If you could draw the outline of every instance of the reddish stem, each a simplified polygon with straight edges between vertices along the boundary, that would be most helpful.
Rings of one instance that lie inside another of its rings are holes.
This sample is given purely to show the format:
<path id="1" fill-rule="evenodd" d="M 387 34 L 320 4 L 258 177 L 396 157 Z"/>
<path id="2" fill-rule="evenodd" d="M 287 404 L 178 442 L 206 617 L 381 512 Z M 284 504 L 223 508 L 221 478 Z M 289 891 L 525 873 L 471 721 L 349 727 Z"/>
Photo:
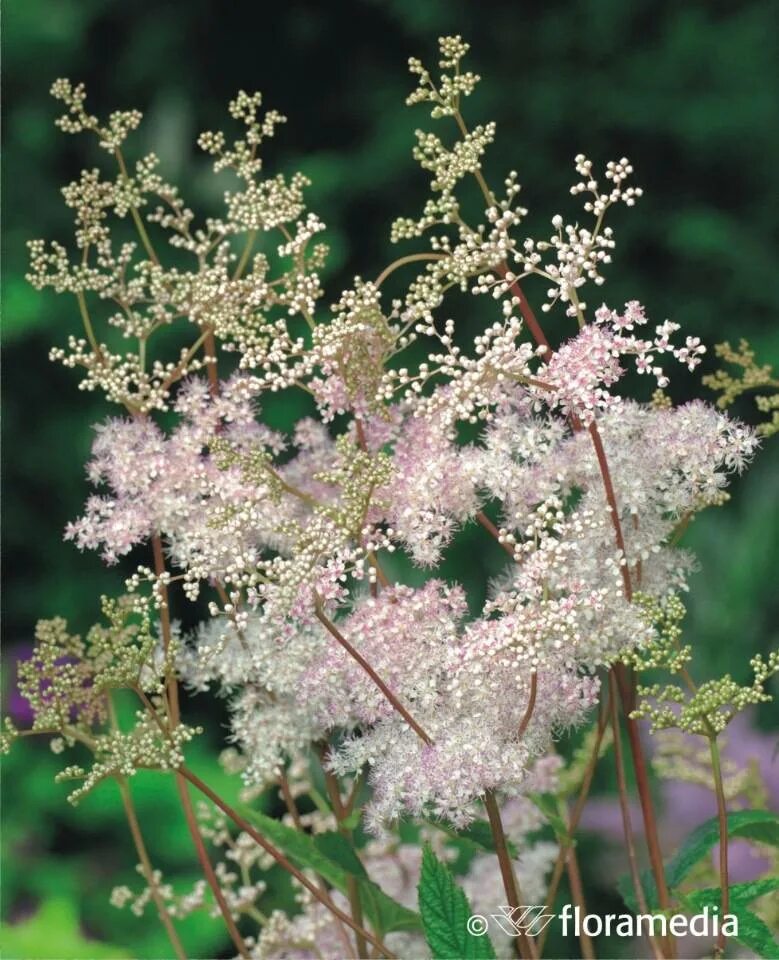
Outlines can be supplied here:
<path id="1" fill-rule="evenodd" d="M 533 338 L 539 346 L 544 347 L 548 359 L 553 352 L 549 343 L 531 307 L 517 281 L 510 281 L 509 289 L 513 297 L 517 298 L 522 316 Z M 504 263 L 497 267 L 498 274 L 505 279 L 509 273 L 508 266 Z"/>
<path id="2" fill-rule="evenodd" d="M 331 635 L 363 669 L 393 707 L 408 724 L 426 745 L 432 745 L 432 740 L 403 705 L 392 691 L 360 653 L 341 633 L 335 625 L 325 614 L 319 602 L 314 610 L 316 616 Z"/>
<path id="3" fill-rule="evenodd" d="M 604 710 L 600 714 L 597 727 L 595 741 L 584 775 L 578 797 L 568 823 L 568 834 L 571 838 L 575 833 L 588 797 L 600 753 L 601 746 L 608 720 L 608 711 Z M 551 910 L 554 904 L 559 884 L 566 866 L 572 842 L 562 841 L 550 882 L 545 905 L 547 910 Z M 548 931 L 548 926 L 539 935 L 538 946 L 539 954 L 542 954 Z"/>
<path id="4" fill-rule="evenodd" d="M 620 568 L 625 596 L 628 601 L 632 602 L 633 592 L 626 552 L 625 543 L 616 496 L 603 444 L 597 425 L 594 420 L 589 426 L 589 430 L 603 482 L 607 502 L 614 532 L 616 545 L 621 555 L 620 560 Z"/>
<path id="5" fill-rule="evenodd" d="M 647 768 L 637 722 L 631 719 L 629 715 L 633 708 L 634 682 L 627 675 L 623 666 L 618 664 L 614 667 L 623 706 L 645 830 L 645 834 L 651 865 L 661 907 L 668 911 L 671 906 L 647 772 Z M 613 525 L 616 545 L 621 554 L 620 568 L 626 600 L 631 601 L 633 593 L 616 496 L 604 448 L 597 425 L 594 421 L 589 429 L 601 475 Z M 518 283 L 514 281 L 510 285 L 511 294 L 518 298 L 522 315 L 533 338 L 544 349 L 547 362 L 552 357 L 552 350 L 539 324 Z M 497 271 L 505 277 L 509 269 L 504 265 Z M 673 940 L 669 937 L 670 955 L 674 955 Z M 581 429 L 581 424 L 574 422 L 574 429 Z"/>
<path id="6" fill-rule="evenodd" d="M 175 778 L 188 828 L 196 848 L 197 855 L 207 881 L 215 898 L 231 938 L 241 957 L 245 960 L 250 960 L 250 953 L 237 927 L 218 881 L 201 836 L 189 796 L 187 785 L 181 773 L 177 772 Z"/>
<path id="7" fill-rule="evenodd" d="M 529 699 L 518 729 L 518 739 L 522 738 L 528 727 L 532 718 L 536 702 L 537 697 L 538 675 L 534 669 L 531 675 Z"/>
<path id="8" fill-rule="evenodd" d="M 211 889 L 234 944 L 240 955 L 248 960 L 249 952 L 236 925 L 218 882 L 202 839 L 186 785 L 177 771 L 175 779 L 185 819 L 206 879 Z M 162 603 L 160 615 L 164 651 L 167 660 L 172 644 L 172 636 L 167 585 L 162 584 L 160 588 Z M 166 686 L 171 730 L 176 727 L 180 719 L 180 709 L 176 676 L 173 670 L 169 670 L 166 680 Z M 161 536 L 156 533 L 152 538 L 152 543 L 155 571 L 159 578 L 166 572 Z"/>
<path id="9" fill-rule="evenodd" d="M 206 363 L 209 386 L 209 391 L 212 398 L 216 398 L 220 391 L 217 364 L 215 339 L 213 330 L 209 329 L 207 333 L 203 344 L 204 348 L 204 359 Z"/>
<path id="10" fill-rule="evenodd" d="M 160 919 L 167 933 L 174 951 L 178 960 L 187 960 L 185 952 L 171 919 L 158 887 L 139 824 L 129 788 L 125 777 L 117 777 L 117 781 L 121 794 L 127 820 L 140 862 Z"/>
<path id="11" fill-rule="evenodd" d="M 582 915 L 587 915 L 587 910 L 583 886 L 578 864 L 575 847 L 571 847 L 566 858 L 566 870 L 574 904 L 580 908 Z M 579 934 L 579 941 L 583 957 L 587 960 L 595 960 L 596 956 L 590 936 L 582 929 Z"/>
<path id="12" fill-rule="evenodd" d="M 164 652 L 167 661 L 172 643 L 172 637 L 169 608 L 169 596 L 167 586 L 161 581 L 159 590 L 162 603 L 160 614 Z M 175 727 L 179 721 L 179 706 L 178 689 L 175 674 L 172 670 L 167 669 L 166 685 L 171 727 Z M 151 539 L 153 553 L 155 572 L 158 577 L 162 577 L 166 571 L 161 536 L 155 533 Z"/>
<path id="13" fill-rule="evenodd" d="M 187 768 L 181 767 L 178 773 L 206 796 L 243 830 L 284 869 L 297 879 L 307 890 L 335 916 L 346 924 L 357 933 L 361 933 L 369 943 L 380 951 L 382 955 L 390 960 L 395 960 L 394 955 L 370 932 L 360 927 L 344 912 L 337 907 L 329 896 L 319 889 L 279 851 L 206 784 Z"/>
<path id="14" fill-rule="evenodd" d="M 617 711 L 617 682 L 615 676 L 612 672 L 610 679 L 611 693 L 611 720 L 613 732 L 616 771 L 618 787 L 618 793 L 631 878 L 640 912 L 645 915 L 649 913 L 648 906 L 643 889 L 633 838 L 633 833 L 630 813 L 627 787 L 622 756 L 619 721 Z M 655 957 L 663 957 L 654 939 L 650 935 L 649 940 Z"/>
<path id="15" fill-rule="evenodd" d="M 497 855 L 504 887 L 509 906 L 516 911 L 520 910 L 522 897 L 515 874 L 503 827 L 497 802 L 493 791 L 489 790 L 484 793 L 483 800 L 488 817 Z M 521 955 L 524 960 L 537 960 L 538 956 L 533 940 L 523 930 L 518 933 L 517 944 Z"/>
<path id="16" fill-rule="evenodd" d="M 500 547 L 510 555 L 516 561 L 516 556 L 512 545 L 506 541 L 501 539 L 499 530 L 492 522 L 483 511 L 476 512 L 476 521 L 493 537 Z"/>

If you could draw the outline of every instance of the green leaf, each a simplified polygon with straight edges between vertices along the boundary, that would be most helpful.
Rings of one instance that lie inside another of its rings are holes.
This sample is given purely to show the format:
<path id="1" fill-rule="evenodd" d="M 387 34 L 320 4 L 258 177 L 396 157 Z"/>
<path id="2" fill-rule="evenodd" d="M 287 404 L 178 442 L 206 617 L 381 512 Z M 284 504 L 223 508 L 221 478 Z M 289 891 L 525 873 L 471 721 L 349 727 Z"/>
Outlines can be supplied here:
<path id="1" fill-rule="evenodd" d="M 341 826 L 348 830 L 356 830 L 360 823 L 362 811 L 357 806 L 347 817 L 340 821 Z"/>
<path id="2" fill-rule="evenodd" d="M 438 859 L 427 844 L 423 850 L 422 868 L 418 890 L 420 910 L 426 939 L 435 960 L 491 960 L 496 956 L 492 944 L 487 936 L 477 936 L 469 931 L 467 924 L 472 912 L 464 892 L 456 885 L 449 869 Z"/>
<path id="3" fill-rule="evenodd" d="M 339 865 L 348 873 L 354 876 L 368 879 L 368 875 L 362 863 L 354 850 L 353 846 L 339 833 L 331 831 L 313 836 L 314 843 L 318 850 L 325 856 Z"/>
<path id="4" fill-rule="evenodd" d="M 474 852 L 481 853 L 485 851 L 495 853 L 494 839 L 489 824 L 486 820 L 475 820 L 462 830 L 457 830 L 445 822 L 431 822 L 433 826 L 447 834 L 455 840 L 460 841 Z M 516 845 L 507 838 L 507 845 L 511 855 L 514 859 L 519 855 Z"/>
<path id="5" fill-rule="evenodd" d="M 777 942 L 770 930 L 761 918 L 744 908 L 732 911 L 738 916 L 738 940 L 761 957 L 767 960 L 774 960 L 777 956 Z"/>
<path id="6" fill-rule="evenodd" d="M 707 854 L 710 848 L 719 843 L 720 835 L 718 819 L 715 817 L 703 823 L 689 835 L 667 866 L 666 871 L 667 882 L 671 888 L 678 886 L 691 869 Z M 738 837 L 758 842 L 779 846 L 779 817 L 771 812 L 762 810 L 744 810 L 730 813 L 727 818 L 727 832 L 730 839 Z"/>
<path id="7" fill-rule="evenodd" d="M 365 915 L 380 937 L 390 932 L 402 930 L 422 930 L 422 924 L 419 915 L 391 898 L 369 879 L 354 851 L 336 833 L 318 843 L 309 835 L 287 826 L 279 821 L 250 808 L 244 808 L 242 812 L 267 838 L 300 865 L 312 869 L 331 885 L 343 893 L 348 894 L 348 877 L 355 875 Z M 340 841 L 340 849 L 336 849 L 334 839 Z"/>
<path id="8" fill-rule="evenodd" d="M 779 889 L 779 878 L 774 877 L 730 886 L 730 903 L 728 912 L 737 918 L 738 930 L 737 940 L 766 960 L 775 960 L 777 953 L 777 943 L 772 933 L 763 920 L 747 908 L 747 904 L 758 897 Z M 717 907 L 722 917 L 721 889 L 717 887 L 703 889 L 683 896 L 684 906 L 693 913 L 700 913 L 706 907 Z"/>
<path id="9" fill-rule="evenodd" d="M 718 818 L 714 817 L 693 830 L 666 866 L 666 880 L 670 890 L 678 887 L 691 870 L 719 840 L 720 835 Z M 730 813 L 727 819 L 729 839 L 740 838 L 762 843 L 779 846 L 779 816 L 769 811 L 761 810 L 743 810 Z M 641 880 L 649 908 L 655 910 L 658 906 L 657 891 L 651 871 L 642 871 Z M 638 908 L 629 876 L 625 875 L 618 880 L 617 887 L 628 907 L 637 912 Z"/>
<path id="10" fill-rule="evenodd" d="M 746 906 L 753 900 L 779 889 L 779 877 L 768 877 L 759 880 L 738 884 L 731 885 L 729 889 L 731 906 Z M 685 902 L 689 904 L 696 910 L 701 910 L 703 906 L 715 904 L 720 906 L 720 887 L 694 891 L 685 895 Z"/>

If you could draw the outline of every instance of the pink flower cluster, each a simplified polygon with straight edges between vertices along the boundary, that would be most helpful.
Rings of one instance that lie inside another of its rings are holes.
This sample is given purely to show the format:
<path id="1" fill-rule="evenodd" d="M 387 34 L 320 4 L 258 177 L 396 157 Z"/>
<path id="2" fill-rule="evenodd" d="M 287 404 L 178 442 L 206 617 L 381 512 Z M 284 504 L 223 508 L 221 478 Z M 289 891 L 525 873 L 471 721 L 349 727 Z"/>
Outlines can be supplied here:
<path id="1" fill-rule="evenodd" d="M 562 344 L 548 363 L 539 368 L 536 378 L 545 384 L 550 394 L 544 399 L 549 406 L 559 408 L 564 415 L 574 415 L 584 423 L 592 422 L 596 411 L 606 409 L 619 401 L 619 397 L 611 393 L 610 389 L 626 373 L 619 360 L 624 356 L 634 356 L 637 373 L 653 375 L 659 388 L 667 386 L 669 381 L 662 368 L 656 361 L 656 355 L 669 354 L 692 370 L 699 364 L 705 349 L 699 338 L 687 336 L 684 347 L 677 347 L 670 342 L 679 325 L 668 320 L 656 327 L 653 340 L 638 337 L 633 331 L 647 323 L 644 308 L 636 301 L 629 301 L 621 314 L 603 305 L 595 313 L 595 322 L 584 326 L 576 337 Z"/>

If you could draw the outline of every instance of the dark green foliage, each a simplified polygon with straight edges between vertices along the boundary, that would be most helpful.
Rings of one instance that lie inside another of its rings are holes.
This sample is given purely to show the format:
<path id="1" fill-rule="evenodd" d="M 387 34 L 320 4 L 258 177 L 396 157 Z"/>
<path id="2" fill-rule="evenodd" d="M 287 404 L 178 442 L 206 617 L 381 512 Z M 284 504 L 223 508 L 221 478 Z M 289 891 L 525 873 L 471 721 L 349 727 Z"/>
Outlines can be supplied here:
<path id="1" fill-rule="evenodd" d="M 478 936 L 470 932 L 467 923 L 473 912 L 464 893 L 457 885 L 448 867 L 437 858 L 428 845 L 423 848 L 422 870 L 418 891 L 420 909 L 426 938 L 433 957 L 437 960 L 488 960 L 496 955 L 487 935 Z"/>

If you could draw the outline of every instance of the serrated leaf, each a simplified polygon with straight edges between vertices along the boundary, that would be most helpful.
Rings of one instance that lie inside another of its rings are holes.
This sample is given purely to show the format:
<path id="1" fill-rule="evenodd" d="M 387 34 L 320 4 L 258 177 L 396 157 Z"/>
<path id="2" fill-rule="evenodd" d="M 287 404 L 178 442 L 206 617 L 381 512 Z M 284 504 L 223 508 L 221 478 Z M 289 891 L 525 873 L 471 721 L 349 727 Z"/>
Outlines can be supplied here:
<path id="1" fill-rule="evenodd" d="M 714 845 L 719 843 L 719 820 L 715 817 L 704 822 L 691 832 L 677 852 L 665 866 L 666 878 L 669 889 L 678 887 L 690 871 L 708 852 Z M 730 813 L 727 819 L 729 839 L 742 838 L 779 847 L 779 817 L 770 811 L 760 810 L 744 810 Z M 652 871 L 646 870 L 640 874 L 649 909 L 658 909 L 658 898 Z M 628 907 L 637 913 L 638 908 L 629 876 L 625 875 L 618 880 L 617 887 Z"/>
<path id="2" fill-rule="evenodd" d="M 373 881 L 369 880 L 354 852 L 341 840 L 342 847 L 337 860 L 330 856 L 334 849 L 331 841 L 325 839 L 322 850 L 311 836 L 290 827 L 256 810 L 244 808 L 242 812 L 266 837 L 301 866 L 312 869 L 331 885 L 343 893 L 348 894 L 348 877 L 355 875 L 365 915 L 379 936 L 395 931 L 422 929 L 422 922 L 418 914 L 394 900 L 382 891 Z"/>
<path id="3" fill-rule="evenodd" d="M 697 864 L 720 839 L 719 823 L 716 817 L 703 823 L 690 834 L 669 863 L 666 870 L 667 881 L 670 887 L 677 887 L 695 864 Z M 727 830 L 729 839 L 737 837 L 779 846 L 779 817 L 771 812 L 762 810 L 744 810 L 730 813 L 727 818 Z"/>
<path id="4" fill-rule="evenodd" d="M 423 849 L 422 869 L 418 890 L 420 912 L 428 945 L 435 960 L 494 960 L 495 952 L 488 936 L 477 936 L 468 930 L 468 921 L 472 914 L 471 908 L 465 894 L 456 884 L 450 870 L 435 855 L 427 844 Z"/>
<path id="5" fill-rule="evenodd" d="M 737 918 L 738 930 L 737 940 L 766 960 L 775 960 L 777 953 L 777 941 L 763 920 L 747 908 L 747 904 L 758 897 L 779 889 L 779 878 L 765 878 L 765 879 L 731 886 L 729 912 Z M 682 899 L 686 908 L 695 913 L 699 913 L 706 907 L 722 910 L 721 891 L 719 887 L 700 890 L 687 895 Z"/>
<path id="6" fill-rule="evenodd" d="M 777 941 L 770 930 L 761 918 L 747 909 L 742 908 L 735 912 L 738 918 L 738 940 L 765 960 L 774 960 L 777 956 Z"/>
<path id="7" fill-rule="evenodd" d="M 753 881 L 731 885 L 729 889 L 731 906 L 746 906 L 753 900 L 779 889 L 779 877 L 769 877 Z M 694 891 L 685 895 L 685 902 L 689 904 L 696 910 L 701 910 L 705 905 L 720 904 L 720 887 L 715 887 Z"/>

